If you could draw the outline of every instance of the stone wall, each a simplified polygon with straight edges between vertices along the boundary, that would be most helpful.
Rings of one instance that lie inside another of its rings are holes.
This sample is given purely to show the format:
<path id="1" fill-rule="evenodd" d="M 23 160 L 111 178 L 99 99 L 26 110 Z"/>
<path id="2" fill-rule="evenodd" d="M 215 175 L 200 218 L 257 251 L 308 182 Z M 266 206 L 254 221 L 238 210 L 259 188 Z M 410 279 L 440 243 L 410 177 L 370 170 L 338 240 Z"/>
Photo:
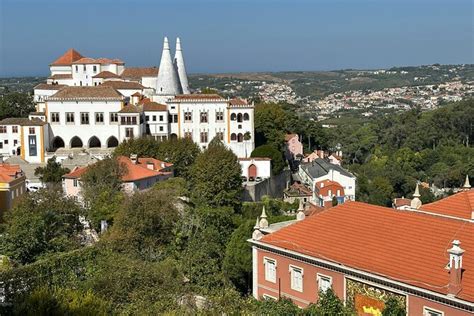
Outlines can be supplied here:
<path id="1" fill-rule="evenodd" d="M 244 187 L 242 199 L 243 201 L 252 202 L 260 201 L 263 196 L 267 195 L 273 198 L 283 198 L 283 192 L 286 188 L 287 183 L 289 183 L 291 175 L 290 170 L 284 170 L 279 174 L 263 181 L 250 186 L 248 185 Z"/>

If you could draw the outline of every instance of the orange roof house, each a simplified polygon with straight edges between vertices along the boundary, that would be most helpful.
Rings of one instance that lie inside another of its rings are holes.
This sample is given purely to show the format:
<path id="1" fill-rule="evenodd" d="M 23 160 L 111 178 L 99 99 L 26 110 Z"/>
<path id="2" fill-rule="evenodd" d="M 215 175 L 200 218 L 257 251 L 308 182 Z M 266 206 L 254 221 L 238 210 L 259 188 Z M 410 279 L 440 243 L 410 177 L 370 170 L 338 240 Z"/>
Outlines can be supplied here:
<path id="1" fill-rule="evenodd" d="M 19 165 L 13 165 L 6 163 L 1 162 L 0 165 L 0 218 L 4 212 L 12 208 L 13 206 L 18 200 L 26 191 L 25 182 L 26 178 L 24 174 Z"/>
<path id="2" fill-rule="evenodd" d="M 302 307 L 318 300 L 318 291 L 331 287 L 337 295 L 360 312 L 361 299 L 375 309 L 383 306 L 387 297 L 394 296 L 407 307 L 407 315 L 426 315 L 432 311 L 438 311 L 444 315 L 471 315 L 474 311 L 474 219 L 466 216 L 472 209 L 473 189 L 418 208 L 402 210 L 372 205 L 366 203 L 350 201 L 332 208 L 316 212 L 309 217 L 300 218 L 289 225 L 280 225 L 282 229 L 262 229 L 257 222 L 251 242 L 254 248 L 254 285 L 253 292 L 255 297 L 288 297 Z"/>
<path id="3" fill-rule="evenodd" d="M 157 182 L 165 180 L 173 176 L 173 164 L 162 161 L 152 158 L 139 158 L 135 155 L 131 155 L 131 157 L 121 156 L 117 157 L 118 161 L 123 168 L 124 172 L 121 179 L 123 183 L 123 189 L 126 193 L 130 193 L 147 189 L 154 185 Z M 66 195 L 74 197 L 79 200 L 82 200 L 79 182 L 84 173 L 87 171 L 88 167 L 76 167 L 69 173 L 63 176 L 63 188 Z"/>

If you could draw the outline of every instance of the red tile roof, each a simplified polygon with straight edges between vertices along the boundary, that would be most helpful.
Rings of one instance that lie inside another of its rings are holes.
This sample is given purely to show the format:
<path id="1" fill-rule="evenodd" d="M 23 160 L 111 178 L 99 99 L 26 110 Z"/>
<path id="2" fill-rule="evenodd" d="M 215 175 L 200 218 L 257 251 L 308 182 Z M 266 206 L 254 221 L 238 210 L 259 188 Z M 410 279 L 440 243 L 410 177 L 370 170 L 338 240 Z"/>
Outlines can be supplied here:
<path id="1" fill-rule="evenodd" d="M 144 68 L 138 67 L 128 67 L 122 72 L 121 76 L 122 78 L 129 79 L 141 80 L 143 76 L 144 77 L 156 77 L 158 74 L 158 68 L 154 67 L 148 67 Z"/>
<path id="2" fill-rule="evenodd" d="M 118 75 L 109 71 L 103 71 L 99 73 L 96 75 L 92 77 L 94 78 L 121 78 Z"/>
<path id="3" fill-rule="evenodd" d="M 103 86 L 109 86 L 114 88 L 115 89 L 123 89 L 140 90 L 144 89 L 144 85 L 143 87 L 140 83 L 131 81 L 107 81 L 100 85 Z"/>
<path id="4" fill-rule="evenodd" d="M 121 181 L 126 182 L 135 181 L 148 178 L 170 173 L 170 171 L 162 170 L 173 166 L 173 164 L 164 162 L 153 158 L 138 158 L 137 164 L 133 164 L 130 158 L 123 156 L 119 156 L 117 159 L 120 164 L 124 167 L 125 171 Z M 69 179 L 79 179 L 87 170 L 87 166 L 85 167 L 77 167 L 63 177 Z M 149 163 L 153 164 L 153 170 L 148 168 Z"/>
<path id="5" fill-rule="evenodd" d="M 232 105 L 248 105 L 247 101 L 243 99 L 239 98 L 234 98 L 229 101 L 229 103 Z"/>
<path id="6" fill-rule="evenodd" d="M 65 87 L 66 87 L 66 85 L 58 84 L 51 84 L 41 83 L 34 87 L 34 90 L 59 90 Z"/>
<path id="7" fill-rule="evenodd" d="M 461 241 L 461 246 L 465 251 L 463 262 L 462 290 L 458 293 L 457 297 L 474 303 L 474 223 L 466 221 L 425 214 L 414 211 L 404 211 L 358 202 L 350 201 L 321 212 L 271 234 L 265 236 L 259 241 L 313 257 L 331 261 L 337 264 L 357 269 L 407 284 L 447 295 L 447 286 L 449 282 L 449 273 L 445 268 L 449 259 L 447 251 L 455 238 Z"/>
<path id="8" fill-rule="evenodd" d="M 143 110 L 146 111 L 167 111 L 167 105 L 156 103 L 158 102 L 147 102 L 143 104 Z"/>
<path id="9" fill-rule="evenodd" d="M 174 100 L 178 101 L 207 100 L 215 100 L 224 101 L 225 99 L 219 95 L 217 94 L 183 94 L 179 95 L 175 95 Z"/>
<path id="10" fill-rule="evenodd" d="M 23 175 L 22 172 L 21 167 L 18 165 L 13 165 L 6 163 L 1 163 L 0 166 L 0 183 L 8 183 L 13 181 L 17 179 L 18 177 Z"/>
<path id="11" fill-rule="evenodd" d="M 60 90 L 56 93 L 48 98 L 50 100 L 96 100 L 100 99 L 109 100 L 122 100 L 123 96 L 116 90 L 112 87 L 108 86 L 105 83 L 99 86 L 67 86 Z"/>
<path id="12" fill-rule="evenodd" d="M 340 190 L 340 195 L 338 196 L 343 196 L 344 194 L 344 189 L 342 185 L 335 181 L 327 180 L 321 180 L 323 181 L 316 182 L 316 186 L 318 189 L 318 195 L 329 196 L 329 190 L 331 190 L 331 195 L 335 195 L 337 194 L 337 190 Z"/>
<path id="13" fill-rule="evenodd" d="M 65 54 L 60 57 L 50 64 L 50 66 L 61 66 L 70 65 L 74 62 L 84 57 L 74 49 L 69 49 Z"/>
<path id="14" fill-rule="evenodd" d="M 122 60 L 114 58 L 115 59 L 103 58 L 97 58 L 96 61 L 101 64 L 121 64 L 121 65 L 125 63 Z"/>
<path id="15" fill-rule="evenodd" d="M 50 79 L 72 79 L 72 74 L 55 74 L 49 77 L 47 78 Z"/>
<path id="16" fill-rule="evenodd" d="M 95 59 L 87 57 L 83 57 L 73 62 L 72 64 L 100 64 L 100 62 L 99 62 Z"/>
<path id="17" fill-rule="evenodd" d="M 172 166 L 172 164 L 162 162 L 162 161 L 152 158 L 139 158 L 137 164 L 134 164 L 129 157 L 119 156 L 118 161 L 125 166 L 125 173 L 122 177 L 122 181 L 126 182 L 135 181 L 148 178 L 157 176 L 163 174 L 161 164 L 165 164 L 164 168 Z M 153 163 L 153 170 L 149 169 L 147 163 Z"/>
<path id="18" fill-rule="evenodd" d="M 63 177 L 69 179 L 79 179 L 87 170 L 87 166 L 85 167 L 76 167 L 69 173 L 64 175 Z"/>
<path id="19" fill-rule="evenodd" d="M 473 219 L 474 205 L 474 189 L 470 189 L 472 190 L 460 192 L 446 198 L 427 204 L 422 205 L 420 209 L 424 211 L 451 216 L 467 219 Z"/>

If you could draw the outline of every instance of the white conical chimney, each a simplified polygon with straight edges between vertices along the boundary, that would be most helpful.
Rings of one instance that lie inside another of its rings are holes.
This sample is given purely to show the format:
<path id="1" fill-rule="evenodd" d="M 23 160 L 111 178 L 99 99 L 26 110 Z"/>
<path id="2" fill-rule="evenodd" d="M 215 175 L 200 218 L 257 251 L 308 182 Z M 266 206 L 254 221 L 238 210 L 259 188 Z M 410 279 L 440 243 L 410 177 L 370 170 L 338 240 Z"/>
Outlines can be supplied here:
<path id="1" fill-rule="evenodd" d="M 179 81 L 181 88 L 183 94 L 190 94 L 188 80 L 186 71 L 185 66 L 183 55 L 181 47 L 180 38 L 178 37 L 176 41 L 176 49 L 174 61 L 174 65 L 176 69 L 176 71 L 178 75 Z"/>
<path id="2" fill-rule="evenodd" d="M 163 49 L 159 69 L 157 80 L 156 93 L 157 95 L 172 96 L 179 94 L 180 92 L 178 77 L 172 61 L 171 56 L 170 49 L 167 37 L 165 37 L 164 40 Z"/>

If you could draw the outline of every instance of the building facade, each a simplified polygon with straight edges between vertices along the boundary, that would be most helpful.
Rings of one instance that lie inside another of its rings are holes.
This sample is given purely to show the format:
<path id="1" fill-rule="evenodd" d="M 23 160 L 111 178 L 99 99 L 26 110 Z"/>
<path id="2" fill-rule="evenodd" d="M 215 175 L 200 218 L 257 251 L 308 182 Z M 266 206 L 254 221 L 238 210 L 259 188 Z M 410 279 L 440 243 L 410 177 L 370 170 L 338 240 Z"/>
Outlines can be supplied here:
<path id="1" fill-rule="evenodd" d="M 26 193 L 25 176 L 21 169 L 18 165 L 13 165 L 6 163 L 0 162 L 0 221 L 2 217 L 4 212 L 12 208 L 22 195 Z"/>
<path id="2" fill-rule="evenodd" d="M 440 316 L 472 315 L 474 311 L 474 223 L 473 210 L 474 190 L 468 190 L 439 201 L 414 209 L 400 210 L 351 201 L 315 214 L 309 217 L 299 216 L 296 221 L 268 225 L 265 214 L 258 219 L 251 241 L 253 252 L 253 296 L 258 299 L 271 299 L 288 298 L 302 308 L 317 301 L 320 292 L 331 288 L 345 304 L 354 308 L 359 315 L 381 315 L 387 299 L 393 297 L 405 308 L 407 315 Z"/>
<path id="3" fill-rule="evenodd" d="M 201 149 L 205 149 L 213 138 L 217 137 L 240 158 L 249 157 L 254 148 L 254 105 L 242 99 L 228 99 L 218 95 L 190 94 L 181 44 L 177 39 L 175 58 L 171 58 L 169 42 L 165 39 L 159 68 L 126 68 L 124 62 L 118 59 L 85 57 L 73 49 L 69 50 L 50 65 L 51 74 L 46 83 L 39 84 L 34 90 L 34 95 L 37 111 L 30 115 L 30 122 L 22 121 L 23 130 L 31 124 L 38 124 L 37 120 L 42 121 L 41 136 L 33 143 L 32 137 L 26 137 L 27 142 L 21 144 L 21 132 L 6 132 L 9 128 L 18 129 L 9 120 L 0 122 L 0 152 L 6 156 L 20 155 L 29 162 L 44 162 L 45 157 L 51 157 L 59 148 L 67 158 L 70 149 L 79 148 L 83 149 L 100 148 L 107 154 L 106 149 L 115 147 L 126 139 L 149 136 L 159 140 L 188 137 L 198 144 Z M 34 147 L 38 156 L 28 153 Z"/>

